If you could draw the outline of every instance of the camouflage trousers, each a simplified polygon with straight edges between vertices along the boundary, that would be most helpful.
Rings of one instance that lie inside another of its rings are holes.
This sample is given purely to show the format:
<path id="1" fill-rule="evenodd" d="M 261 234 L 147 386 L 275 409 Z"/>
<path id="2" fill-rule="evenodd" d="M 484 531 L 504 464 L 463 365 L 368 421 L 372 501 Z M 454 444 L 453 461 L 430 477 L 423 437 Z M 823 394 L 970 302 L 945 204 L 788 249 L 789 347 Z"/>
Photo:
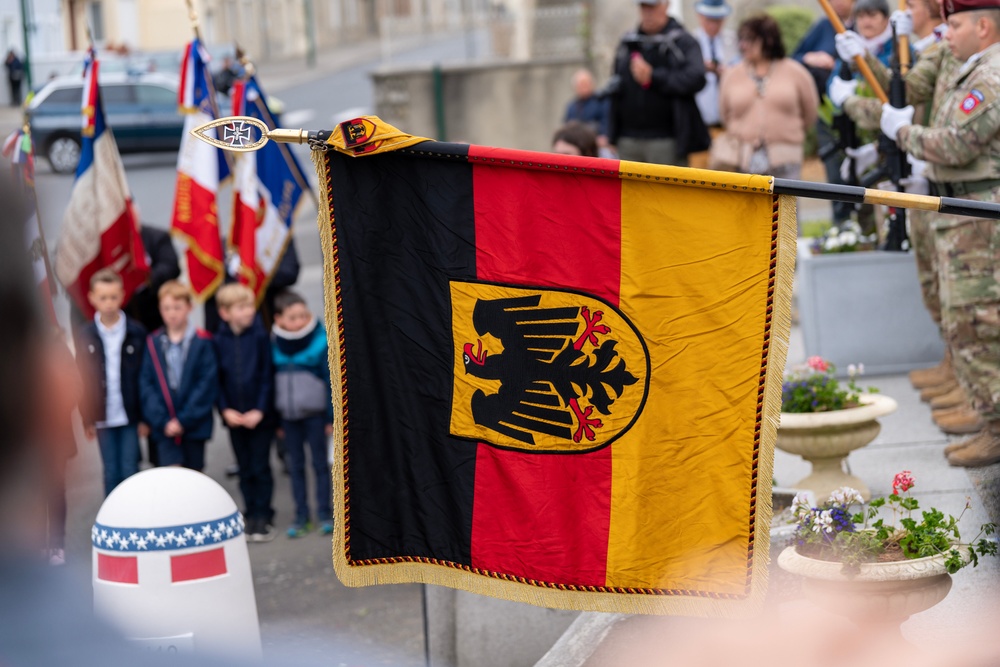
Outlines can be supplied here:
<path id="1" fill-rule="evenodd" d="M 960 383 L 970 397 L 973 407 L 987 420 L 1000 420 L 1000 221 L 986 220 L 961 216 L 938 216 L 933 223 L 936 243 L 940 284 L 941 321 L 944 338 L 952 352 L 955 371 Z M 995 201 L 996 191 L 969 194 L 970 199 Z"/>
<path id="2" fill-rule="evenodd" d="M 909 234 L 916 261 L 919 282 L 924 303 L 933 321 L 940 327 L 942 318 L 939 288 L 938 262 L 933 222 L 937 213 L 916 209 L 907 211 L 909 218 Z"/>

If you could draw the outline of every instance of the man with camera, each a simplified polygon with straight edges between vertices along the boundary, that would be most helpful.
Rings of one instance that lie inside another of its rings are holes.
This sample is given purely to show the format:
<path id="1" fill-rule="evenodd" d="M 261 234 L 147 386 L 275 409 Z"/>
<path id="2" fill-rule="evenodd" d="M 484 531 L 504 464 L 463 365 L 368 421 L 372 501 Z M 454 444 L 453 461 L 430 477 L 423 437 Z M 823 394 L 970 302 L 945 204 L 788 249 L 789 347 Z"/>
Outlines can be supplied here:
<path id="1" fill-rule="evenodd" d="M 689 153 L 708 149 L 710 138 L 695 101 L 695 94 L 706 85 L 704 59 L 697 41 L 680 23 L 668 15 L 665 0 L 636 0 L 640 11 L 640 23 L 637 30 L 624 35 L 617 48 L 612 79 L 607 90 L 612 99 L 608 139 L 616 145 L 620 159 L 653 163 L 686 166 Z"/>

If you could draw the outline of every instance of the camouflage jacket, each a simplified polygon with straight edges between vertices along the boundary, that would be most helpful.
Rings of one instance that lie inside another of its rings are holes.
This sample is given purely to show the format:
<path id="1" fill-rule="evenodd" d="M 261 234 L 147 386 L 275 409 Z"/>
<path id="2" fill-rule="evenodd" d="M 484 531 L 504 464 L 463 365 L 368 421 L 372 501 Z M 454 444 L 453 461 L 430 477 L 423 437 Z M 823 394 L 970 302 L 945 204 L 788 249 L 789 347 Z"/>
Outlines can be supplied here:
<path id="1" fill-rule="evenodd" d="M 905 76 L 907 103 L 915 107 L 914 122 L 921 125 L 928 125 L 936 110 L 935 102 L 943 99 L 950 86 L 950 81 L 961 65 L 944 42 L 937 42 L 925 49 Z M 854 96 L 845 101 L 844 111 L 863 129 L 878 130 L 881 113 L 881 103 L 877 98 Z M 875 58 L 869 55 L 866 60 L 883 89 L 888 90 L 892 71 Z"/>
<path id="2" fill-rule="evenodd" d="M 901 148 L 915 157 L 928 162 L 927 178 L 941 182 L 966 182 L 1000 178 L 1000 42 L 987 48 L 976 62 L 966 69 L 959 68 L 953 76 L 937 77 L 946 90 L 936 85 L 930 126 L 910 125 L 900 129 L 897 140 Z"/>

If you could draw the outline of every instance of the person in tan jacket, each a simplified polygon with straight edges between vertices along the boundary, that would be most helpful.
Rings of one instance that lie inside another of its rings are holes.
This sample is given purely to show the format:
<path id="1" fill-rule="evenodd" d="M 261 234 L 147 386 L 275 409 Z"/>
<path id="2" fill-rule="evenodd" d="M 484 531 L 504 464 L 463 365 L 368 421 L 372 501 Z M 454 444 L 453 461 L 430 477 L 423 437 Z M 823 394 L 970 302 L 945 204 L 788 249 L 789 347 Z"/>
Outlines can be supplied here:
<path id="1" fill-rule="evenodd" d="M 766 15 L 756 15 L 743 21 L 738 29 L 739 45 L 744 62 L 729 69 L 722 77 L 720 87 L 720 113 L 728 136 L 722 140 L 727 141 L 736 149 L 736 167 L 740 172 L 763 173 L 782 178 L 800 178 L 803 159 L 803 146 L 807 128 L 812 126 L 817 119 L 818 96 L 813 79 L 804 66 L 786 56 L 779 28 L 774 19 Z"/>

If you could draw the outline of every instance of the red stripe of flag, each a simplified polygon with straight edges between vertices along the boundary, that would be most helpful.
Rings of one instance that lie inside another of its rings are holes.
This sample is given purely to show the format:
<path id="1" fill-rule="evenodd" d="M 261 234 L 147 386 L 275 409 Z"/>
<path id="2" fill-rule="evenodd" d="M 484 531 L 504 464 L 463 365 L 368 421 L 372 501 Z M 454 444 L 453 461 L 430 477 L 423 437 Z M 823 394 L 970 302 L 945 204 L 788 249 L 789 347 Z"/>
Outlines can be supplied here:
<path id="1" fill-rule="evenodd" d="M 610 513 L 612 468 L 610 447 L 580 455 L 547 455 L 501 450 L 480 443 L 477 452 L 471 546 L 473 567 L 552 582 L 605 586 Z M 620 283 L 620 236 L 617 225 L 607 225 L 607 220 L 620 221 L 620 180 L 599 178 L 566 179 L 565 174 L 490 166 L 475 159 L 512 159 L 506 150 L 472 146 L 469 152 L 473 170 L 478 279 L 519 285 L 570 286 L 618 304 Z"/>
<path id="2" fill-rule="evenodd" d="M 104 581 L 128 584 L 138 584 L 138 573 L 137 556 L 114 556 L 98 553 L 98 568 L 97 579 Z"/>
<path id="3" fill-rule="evenodd" d="M 121 276 L 124 284 L 125 301 L 129 299 L 138 287 L 144 283 L 148 276 L 148 266 L 132 208 L 130 203 L 116 220 L 101 234 L 99 254 L 83 267 L 73 282 L 64 286 L 67 292 L 88 318 L 92 318 L 95 312 L 87 297 L 91 277 L 98 271 L 109 267 Z"/>
<path id="4" fill-rule="evenodd" d="M 207 551 L 171 557 L 171 574 L 173 583 L 202 579 L 223 575 L 227 573 L 225 555 L 223 546 Z"/>

